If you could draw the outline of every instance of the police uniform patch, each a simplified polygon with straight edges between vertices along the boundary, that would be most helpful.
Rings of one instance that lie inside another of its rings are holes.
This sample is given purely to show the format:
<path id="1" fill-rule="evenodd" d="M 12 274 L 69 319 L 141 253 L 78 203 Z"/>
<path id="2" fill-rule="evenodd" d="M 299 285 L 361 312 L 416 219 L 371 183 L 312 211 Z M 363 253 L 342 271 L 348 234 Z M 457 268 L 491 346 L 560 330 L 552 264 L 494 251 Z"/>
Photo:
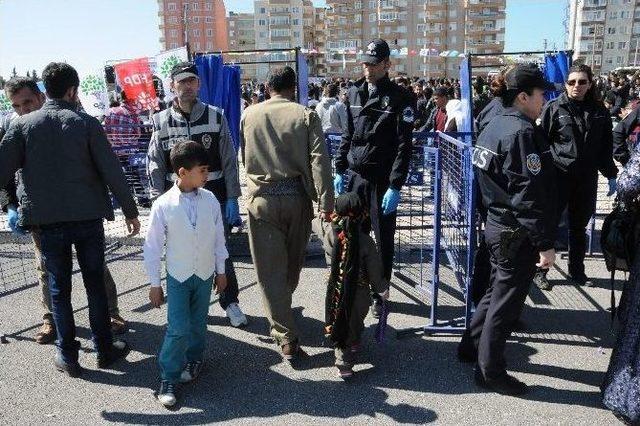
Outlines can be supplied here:
<path id="1" fill-rule="evenodd" d="M 387 108 L 389 106 L 390 100 L 389 96 L 384 96 L 381 101 L 381 107 L 383 108 Z"/>
<path id="2" fill-rule="evenodd" d="M 212 137 L 208 134 L 204 134 L 202 137 L 202 143 L 205 149 L 209 149 L 212 143 Z"/>
<path id="3" fill-rule="evenodd" d="M 413 123 L 414 121 L 414 113 L 412 108 L 410 107 L 406 107 L 403 111 L 402 117 L 403 115 L 403 121 L 409 123 Z"/>
<path id="4" fill-rule="evenodd" d="M 526 163 L 528 170 L 534 175 L 538 175 L 541 170 L 541 160 L 539 155 L 537 154 L 529 154 L 526 158 Z"/>

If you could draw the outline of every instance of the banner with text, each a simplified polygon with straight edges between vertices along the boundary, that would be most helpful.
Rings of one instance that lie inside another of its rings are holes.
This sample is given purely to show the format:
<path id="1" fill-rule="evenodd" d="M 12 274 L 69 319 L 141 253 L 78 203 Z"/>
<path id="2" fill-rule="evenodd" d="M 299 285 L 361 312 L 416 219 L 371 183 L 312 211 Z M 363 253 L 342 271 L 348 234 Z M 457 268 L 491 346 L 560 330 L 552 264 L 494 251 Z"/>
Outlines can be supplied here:
<path id="1" fill-rule="evenodd" d="M 135 112 L 139 114 L 147 112 L 151 110 L 158 110 L 158 99 L 155 92 L 152 74 L 148 58 L 141 58 L 113 65 L 115 70 L 119 86 L 122 88 L 127 99 L 127 105 Z"/>

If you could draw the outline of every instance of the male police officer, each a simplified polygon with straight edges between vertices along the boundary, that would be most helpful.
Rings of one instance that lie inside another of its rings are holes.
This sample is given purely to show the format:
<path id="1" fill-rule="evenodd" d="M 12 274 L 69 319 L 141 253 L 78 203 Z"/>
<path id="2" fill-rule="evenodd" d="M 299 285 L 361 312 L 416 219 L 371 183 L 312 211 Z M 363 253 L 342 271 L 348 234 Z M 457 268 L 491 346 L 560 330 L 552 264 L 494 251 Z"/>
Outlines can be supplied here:
<path id="1" fill-rule="evenodd" d="M 473 162 L 478 173 L 478 181 L 484 204 L 488 211 L 485 239 L 490 252 L 492 271 L 491 285 L 478 305 L 470 327 L 464 335 L 458 353 L 460 361 L 477 361 L 475 376 L 477 384 L 503 394 L 516 395 L 526 392 L 526 385 L 507 374 L 504 356 L 505 345 L 513 324 L 522 311 L 536 267 L 550 267 L 554 264 L 555 206 L 552 190 L 555 170 L 548 143 L 542 132 L 534 123 L 544 104 L 543 90 L 552 88 L 535 65 L 520 65 L 506 73 L 507 94 L 502 98 L 507 111 L 492 120 L 477 140 Z"/>
<path id="2" fill-rule="evenodd" d="M 341 144 L 335 161 L 336 175 L 334 182 L 335 190 L 338 194 L 345 191 L 345 174 L 349 175 L 349 190 L 358 192 L 370 209 L 372 225 L 381 254 L 385 278 L 390 281 L 394 250 L 394 236 L 396 224 L 396 211 L 400 198 L 400 190 L 406 179 L 412 150 L 412 133 L 414 117 L 414 107 L 412 97 L 402 88 L 388 79 L 388 72 L 391 66 L 389 45 L 383 40 L 377 39 L 369 43 L 362 62 L 364 77 L 355 83 L 348 92 L 348 129 L 343 135 Z M 373 316 L 379 316 L 381 304 L 379 298 L 374 297 Z"/>
<path id="3" fill-rule="evenodd" d="M 232 144 L 227 121 L 221 109 L 200 102 L 197 98 L 200 82 L 195 65 L 186 62 L 175 65 L 171 74 L 172 79 L 171 87 L 176 96 L 172 107 L 153 115 L 153 132 L 148 151 L 148 166 L 153 195 L 158 196 L 170 188 L 176 176 L 171 171 L 169 152 L 173 146 L 182 140 L 192 140 L 204 145 L 209 157 L 209 177 L 205 188 L 213 192 L 224 210 L 225 229 L 229 232 L 229 225 L 239 222 L 239 213 L 238 198 L 241 194 L 237 164 L 237 154 Z M 237 327 L 247 324 L 247 319 L 238 306 L 238 285 L 232 261 L 228 257 L 225 268 L 229 284 L 220 297 L 220 305 L 226 312 L 232 326 Z"/>

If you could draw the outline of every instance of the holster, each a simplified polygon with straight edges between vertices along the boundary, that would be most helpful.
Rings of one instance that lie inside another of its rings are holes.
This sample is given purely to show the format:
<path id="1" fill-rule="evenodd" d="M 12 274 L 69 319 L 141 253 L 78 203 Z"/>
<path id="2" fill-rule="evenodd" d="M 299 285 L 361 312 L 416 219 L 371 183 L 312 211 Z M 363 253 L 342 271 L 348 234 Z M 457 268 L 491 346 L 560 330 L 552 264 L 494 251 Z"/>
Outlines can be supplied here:
<path id="1" fill-rule="evenodd" d="M 522 227 L 515 228 L 509 228 L 505 229 L 500 232 L 500 255 L 511 261 L 515 259 L 520 248 L 528 235 L 526 229 Z"/>

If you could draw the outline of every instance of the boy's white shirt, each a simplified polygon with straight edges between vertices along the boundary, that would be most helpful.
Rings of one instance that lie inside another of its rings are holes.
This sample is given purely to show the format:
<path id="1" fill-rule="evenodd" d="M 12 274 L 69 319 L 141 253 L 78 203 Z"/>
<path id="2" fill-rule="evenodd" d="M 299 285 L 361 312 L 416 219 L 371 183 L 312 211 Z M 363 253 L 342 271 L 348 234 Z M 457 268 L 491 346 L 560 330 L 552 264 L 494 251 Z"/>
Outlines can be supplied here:
<path id="1" fill-rule="evenodd" d="M 161 261 L 165 242 L 167 247 L 167 273 L 177 280 L 182 282 L 194 275 L 204 280 L 213 275 L 214 271 L 218 274 L 225 274 L 225 260 L 229 257 L 225 244 L 224 229 L 220 205 L 213 193 L 203 188 L 197 189 L 195 193 L 182 193 L 175 183 L 171 189 L 156 199 L 152 207 L 144 247 L 144 264 L 152 287 L 159 287 L 161 278 Z"/>

